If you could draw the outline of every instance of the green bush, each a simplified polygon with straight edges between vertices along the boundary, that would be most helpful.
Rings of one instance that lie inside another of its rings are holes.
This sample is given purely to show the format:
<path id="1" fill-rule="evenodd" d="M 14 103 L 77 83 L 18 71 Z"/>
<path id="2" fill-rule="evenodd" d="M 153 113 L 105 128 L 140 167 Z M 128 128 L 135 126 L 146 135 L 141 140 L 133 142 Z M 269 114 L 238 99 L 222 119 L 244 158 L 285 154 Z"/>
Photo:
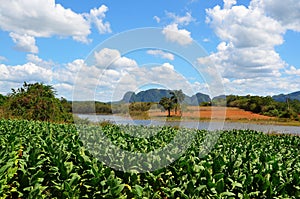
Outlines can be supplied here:
<path id="1" fill-rule="evenodd" d="M 25 82 L 22 87 L 16 90 L 12 89 L 12 93 L 8 95 L 8 96 L 3 106 L 6 118 L 14 118 L 32 120 L 48 121 L 57 122 L 72 122 L 72 116 L 61 102 L 59 99 L 55 98 L 55 92 L 52 86 L 46 85 L 40 83 L 28 84 Z"/>

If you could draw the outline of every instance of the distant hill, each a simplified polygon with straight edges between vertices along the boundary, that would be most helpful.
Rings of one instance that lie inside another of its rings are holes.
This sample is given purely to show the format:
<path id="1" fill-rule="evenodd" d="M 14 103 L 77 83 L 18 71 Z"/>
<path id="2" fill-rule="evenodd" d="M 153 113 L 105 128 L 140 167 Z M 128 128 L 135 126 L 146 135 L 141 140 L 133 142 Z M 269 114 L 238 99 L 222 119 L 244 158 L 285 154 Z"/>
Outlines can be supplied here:
<path id="1" fill-rule="evenodd" d="M 140 93 L 128 92 L 126 93 L 121 101 L 126 103 L 137 102 L 154 102 L 158 103 L 162 97 L 171 97 L 170 93 L 171 91 L 172 90 L 162 89 L 149 89 L 149 90 L 138 92 Z M 199 93 L 196 94 L 192 96 L 185 95 L 184 101 L 183 103 L 190 105 L 198 105 L 203 102 L 210 102 L 211 100 L 209 96 L 205 94 Z"/>
<path id="2" fill-rule="evenodd" d="M 295 99 L 300 101 L 300 91 L 299 91 L 297 92 L 296 92 L 288 94 L 284 94 L 276 95 L 272 97 L 275 101 L 282 102 L 286 102 L 286 100 L 287 98 L 293 100 Z"/>
<path id="3" fill-rule="evenodd" d="M 171 90 L 163 89 L 148 89 L 150 90 L 143 91 L 136 93 L 130 91 L 126 93 L 121 101 L 122 102 L 128 103 L 135 102 L 159 102 L 162 97 L 168 97 L 172 96 L 170 94 Z M 192 96 L 185 95 L 184 103 L 190 105 L 198 105 L 203 102 L 211 102 L 211 98 L 207 95 L 202 93 L 198 93 Z M 300 91 L 296 92 L 294 92 L 289 94 L 285 94 L 275 95 L 271 97 L 276 101 L 281 102 L 286 102 L 287 97 L 288 98 L 292 100 L 296 99 L 300 101 Z M 226 98 L 225 94 L 220 96 L 214 97 L 213 100 L 224 99 Z"/>

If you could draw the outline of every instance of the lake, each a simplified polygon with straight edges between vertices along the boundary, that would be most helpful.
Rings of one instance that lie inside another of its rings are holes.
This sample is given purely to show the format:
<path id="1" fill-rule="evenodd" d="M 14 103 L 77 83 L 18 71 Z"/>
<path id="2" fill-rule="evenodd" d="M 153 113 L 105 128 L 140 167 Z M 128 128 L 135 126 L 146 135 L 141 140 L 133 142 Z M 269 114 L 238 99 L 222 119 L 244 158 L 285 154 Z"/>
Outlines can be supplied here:
<path id="1" fill-rule="evenodd" d="M 77 114 L 80 118 L 89 120 L 93 122 L 110 121 L 117 124 L 121 124 L 140 125 L 148 126 L 152 125 L 161 126 L 167 125 L 172 126 L 178 126 L 186 128 L 202 129 L 211 130 L 224 130 L 241 129 L 241 130 L 245 129 L 249 129 L 263 132 L 268 133 L 272 133 L 274 132 L 279 133 L 292 134 L 296 134 L 300 135 L 300 127 L 296 126 L 292 126 L 270 125 L 265 125 L 249 123 L 227 122 L 221 122 L 199 121 L 200 122 L 194 121 L 168 121 L 146 120 L 134 120 L 130 118 L 113 115 L 107 115 Z"/>

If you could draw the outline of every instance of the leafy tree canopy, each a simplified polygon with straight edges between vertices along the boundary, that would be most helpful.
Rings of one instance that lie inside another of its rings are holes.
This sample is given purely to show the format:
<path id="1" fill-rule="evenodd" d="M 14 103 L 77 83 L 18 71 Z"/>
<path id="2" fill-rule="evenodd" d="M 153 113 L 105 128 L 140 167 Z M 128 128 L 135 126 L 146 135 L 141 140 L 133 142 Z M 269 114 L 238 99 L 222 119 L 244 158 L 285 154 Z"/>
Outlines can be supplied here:
<path id="1" fill-rule="evenodd" d="M 165 97 L 163 97 L 159 102 L 159 103 L 164 109 L 168 111 L 168 117 L 170 117 L 171 108 L 172 110 L 174 107 L 174 102 L 171 98 Z"/>
<path id="2" fill-rule="evenodd" d="M 70 122 L 72 119 L 72 115 L 65 108 L 62 103 L 59 99 L 55 98 L 56 93 L 53 87 L 49 85 L 45 85 L 42 83 L 37 83 L 29 84 L 24 82 L 23 86 L 16 90 L 12 88 L 12 93 L 8 95 L 8 99 L 6 101 L 4 105 L 8 117 L 32 120 L 50 121 L 55 122 Z"/>

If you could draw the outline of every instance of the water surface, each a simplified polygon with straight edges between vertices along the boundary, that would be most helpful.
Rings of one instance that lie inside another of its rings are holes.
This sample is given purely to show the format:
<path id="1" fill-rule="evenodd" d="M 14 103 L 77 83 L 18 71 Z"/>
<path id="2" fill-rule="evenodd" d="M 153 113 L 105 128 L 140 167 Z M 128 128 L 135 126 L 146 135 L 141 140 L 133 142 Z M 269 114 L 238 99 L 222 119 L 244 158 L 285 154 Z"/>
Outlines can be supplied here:
<path id="1" fill-rule="evenodd" d="M 241 129 L 241 130 L 245 129 L 249 129 L 263 132 L 268 133 L 273 133 L 273 132 L 277 133 L 296 134 L 300 135 L 300 127 L 296 126 L 269 125 L 256 124 L 250 123 L 226 122 L 220 122 L 198 121 L 200 122 L 194 121 L 168 121 L 146 120 L 134 120 L 130 118 L 112 115 L 106 115 L 78 114 L 79 117 L 83 119 L 87 119 L 93 122 L 110 121 L 117 124 L 143 125 L 146 126 L 154 125 L 163 126 L 163 125 L 178 126 L 188 128 L 200 129 L 215 130 L 224 130 Z"/>

